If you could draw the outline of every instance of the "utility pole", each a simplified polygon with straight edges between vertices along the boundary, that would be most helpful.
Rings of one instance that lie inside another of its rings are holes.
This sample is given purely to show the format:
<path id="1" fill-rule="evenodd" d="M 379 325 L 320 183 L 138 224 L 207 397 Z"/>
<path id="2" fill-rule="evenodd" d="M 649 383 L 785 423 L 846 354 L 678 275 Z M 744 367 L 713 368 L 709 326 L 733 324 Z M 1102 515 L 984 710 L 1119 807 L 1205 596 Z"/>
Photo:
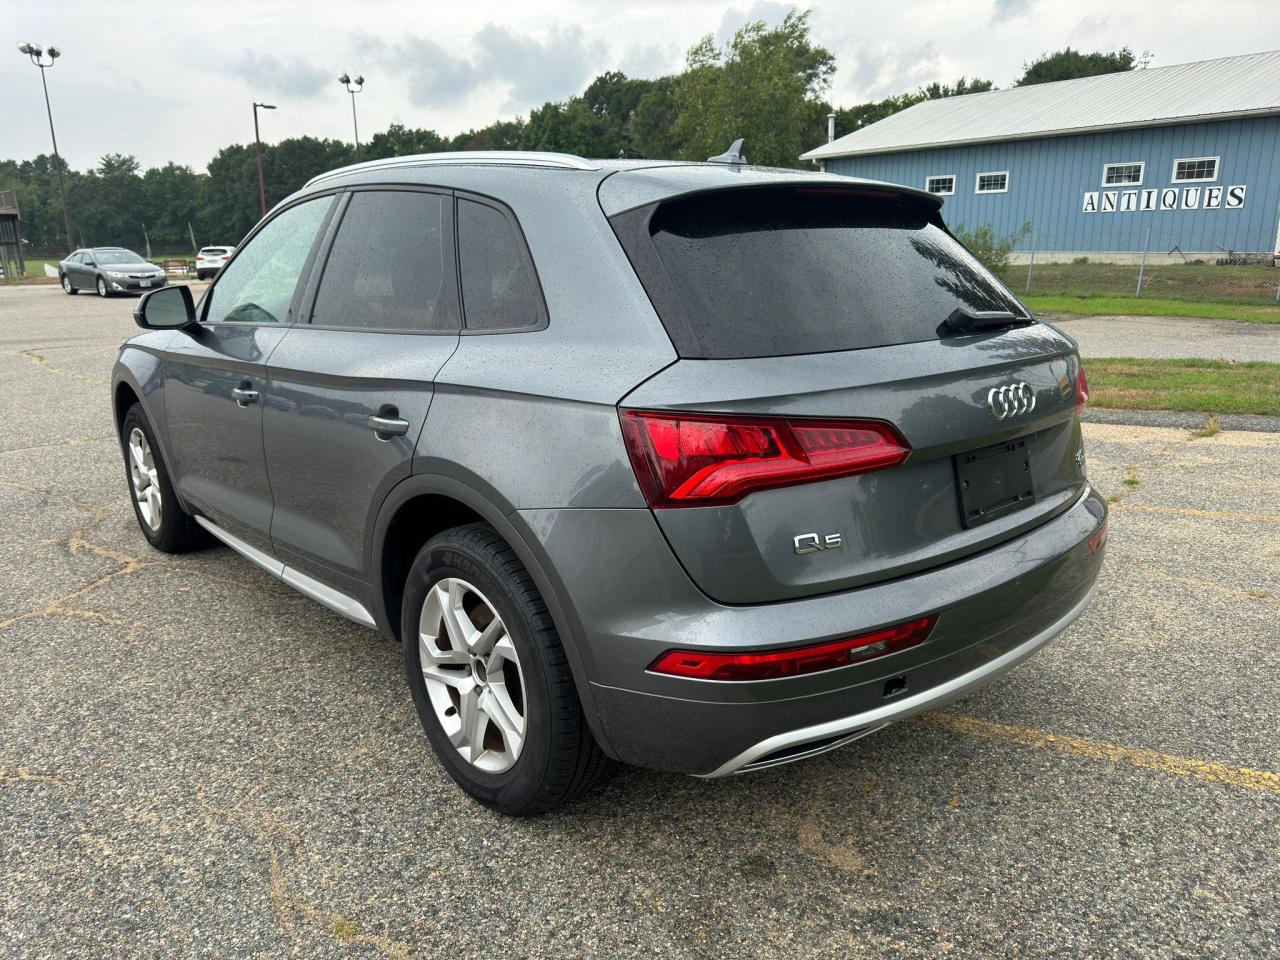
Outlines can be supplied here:
<path id="1" fill-rule="evenodd" d="M 275 105 L 253 102 L 256 158 L 260 205 L 260 215 L 264 217 L 267 211 L 265 196 L 265 182 L 263 169 L 262 152 L 259 130 L 258 113 L 259 108 L 270 110 L 276 109 Z"/>
<path id="2" fill-rule="evenodd" d="M 357 154 L 360 146 L 358 135 L 358 128 L 355 95 L 362 91 L 364 80 L 363 75 L 358 75 L 353 78 L 344 72 L 337 78 L 351 96 L 354 138 Z"/>
<path id="3" fill-rule="evenodd" d="M 69 253 L 74 249 L 74 245 L 67 206 L 61 160 L 57 145 L 45 72 L 61 55 L 61 51 L 50 44 L 47 51 L 49 61 L 45 64 L 43 57 L 46 51 L 38 45 L 25 42 L 18 44 L 19 51 L 28 56 L 32 63 L 40 68 L 55 161 L 55 165 Z"/>

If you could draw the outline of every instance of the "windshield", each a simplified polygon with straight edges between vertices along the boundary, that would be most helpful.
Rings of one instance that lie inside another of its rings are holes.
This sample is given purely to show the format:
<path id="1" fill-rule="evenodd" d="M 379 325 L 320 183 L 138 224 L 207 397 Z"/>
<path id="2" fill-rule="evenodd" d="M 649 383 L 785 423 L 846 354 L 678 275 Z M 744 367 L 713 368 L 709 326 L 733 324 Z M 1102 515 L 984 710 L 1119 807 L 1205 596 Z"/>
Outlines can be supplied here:
<path id="1" fill-rule="evenodd" d="M 97 262 L 103 265 L 126 264 L 144 264 L 148 262 L 132 251 L 121 250 L 117 251 L 106 251 L 94 251 L 93 255 Z"/>
<path id="2" fill-rule="evenodd" d="M 793 355 L 857 349 L 937 339 L 944 334 L 943 323 L 958 307 L 973 311 L 1009 311 L 1022 318 L 1027 310 L 958 242 L 946 232 L 930 208 L 914 199 L 870 195 L 845 189 L 790 187 L 711 191 L 669 201 L 616 216 L 614 226 L 680 355 L 706 359 Z"/>

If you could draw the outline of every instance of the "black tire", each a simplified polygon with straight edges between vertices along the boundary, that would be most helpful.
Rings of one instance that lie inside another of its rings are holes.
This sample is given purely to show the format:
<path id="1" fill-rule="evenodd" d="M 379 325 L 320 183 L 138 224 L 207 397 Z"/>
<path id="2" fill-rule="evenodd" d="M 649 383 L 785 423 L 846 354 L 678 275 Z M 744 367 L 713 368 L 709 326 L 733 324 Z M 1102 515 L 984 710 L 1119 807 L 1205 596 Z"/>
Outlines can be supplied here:
<path id="1" fill-rule="evenodd" d="M 98 276 L 95 284 L 98 295 L 103 298 L 108 298 L 111 294 L 107 287 L 105 279 L 101 276 Z"/>
<path id="2" fill-rule="evenodd" d="M 208 275 L 205 271 L 196 271 L 196 279 L 199 281 L 205 280 Z"/>
<path id="3" fill-rule="evenodd" d="M 402 641 L 408 683 L 423 726 L 439 760 L 462 789 L 478 801 L 507 815 L 534 816 L 577 797 L 602 780 L 614 766 L 597 745 L 587 725 L 560 639 L 532 578 L 505 541 L 488 524 L 476 523 L 450 529 L 431 539 L 419 552 L 408 574 L 402 605 Z M 518 653 L 525 691 L 525 742 L 518 758 L 510 769 L 498 775 L 482 771 L 463 758 L 449 740 L 431 704 L 423 676 L 418 645 L 418 623 L 430 588 L 445 577 L 458 577 L 475 586 L 497 610 Z"/>
<path id="4" fill-rule="evenodd" d="M 122 425 L 120 437 L 124 461 L 127 487 L 140 530 L 152 546 L 165 553 L 183 553 L 209 546 L 210 537 L 181 506 L 176 495 L 152 428 L 140 404 L 135 404 L 126 412 Z M 159 529 L 152 529 L 144 519 L 133 485 L 130 463 L 131 459 L 128 441 L 134 429 L 141 430 L 150 448 L 161 500 Z"/>
<path id="5" fill-rule="evenodd" d="M 69 276 L 64 273 L 61 275 L 60 280 L 61 285 L 64 291 L 67 295 L 76 295 L 80 291 L 72 285 Z"/>

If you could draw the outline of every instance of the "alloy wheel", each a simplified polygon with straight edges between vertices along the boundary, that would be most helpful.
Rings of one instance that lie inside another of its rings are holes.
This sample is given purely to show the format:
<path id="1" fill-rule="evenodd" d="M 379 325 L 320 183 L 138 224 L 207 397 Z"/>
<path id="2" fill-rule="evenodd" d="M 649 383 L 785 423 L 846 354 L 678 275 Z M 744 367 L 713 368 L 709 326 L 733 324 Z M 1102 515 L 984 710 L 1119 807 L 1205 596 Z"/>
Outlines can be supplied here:
<path id="1" fill-rule="evenodd" d="M 98 277 L 96 285 L 99 296 L 106 298 L 108 293 L 105 281 L 102 277 Z"/>
<path id="2" fill-rule="evenodd" d="M 72 288 L 69 276 L 64 274 L 62 277 L 61 283 L 62 287 L 66 293 L 70 293 Z"/>
<path id="3" fill-rule="evenodd" d="M 496 774 L 509 770 L 518 760 L 526 738 L 526 690 L 517 650 L 493 604 L 472 585 L 458 578 L 444 578 L 431 588 L 424 603 L 419 624 L 419 658 L 428 697 L 443 731 L 465 761 L 485 773 Z"/>
<path id="4" fill-rule="evenodd" d="M 160 530 L 162 498 L 153 454 L 144 432 L 138 427 L 134 427 L 128 438 L 129 472 L 133 491 L 140 515 L 147 528 L 154 532 Z"/>

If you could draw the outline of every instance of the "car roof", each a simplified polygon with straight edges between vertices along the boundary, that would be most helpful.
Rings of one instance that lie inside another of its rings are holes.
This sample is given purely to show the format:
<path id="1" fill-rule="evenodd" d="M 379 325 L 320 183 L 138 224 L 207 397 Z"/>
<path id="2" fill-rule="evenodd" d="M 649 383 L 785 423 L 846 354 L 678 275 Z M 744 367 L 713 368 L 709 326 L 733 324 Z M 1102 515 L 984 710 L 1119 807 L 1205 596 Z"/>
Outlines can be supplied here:
<path id="1" fill-rule="evenodd" d="M 347 166 L 313 177 L 295 196 L 346 186 L 368 185 L 417 184 L 490 193 L 502 199 L 507 188 L 525 186 L 535 178 L 541 191 L 555 184 L 566 191 L 599 192 L 599 203 L 608 216 L 646 204 L 684 194 L 724 188 L 794 184 L 836 186 L 917 199 L 936 209 L 942 202 L 935 195 L 910 187 L 807 170 L 750 166 L 742 163 L 677 161 L 644 159 L 588 159 L 568 154 L 530 151 L 461 151 L 386 158 Z"/>

